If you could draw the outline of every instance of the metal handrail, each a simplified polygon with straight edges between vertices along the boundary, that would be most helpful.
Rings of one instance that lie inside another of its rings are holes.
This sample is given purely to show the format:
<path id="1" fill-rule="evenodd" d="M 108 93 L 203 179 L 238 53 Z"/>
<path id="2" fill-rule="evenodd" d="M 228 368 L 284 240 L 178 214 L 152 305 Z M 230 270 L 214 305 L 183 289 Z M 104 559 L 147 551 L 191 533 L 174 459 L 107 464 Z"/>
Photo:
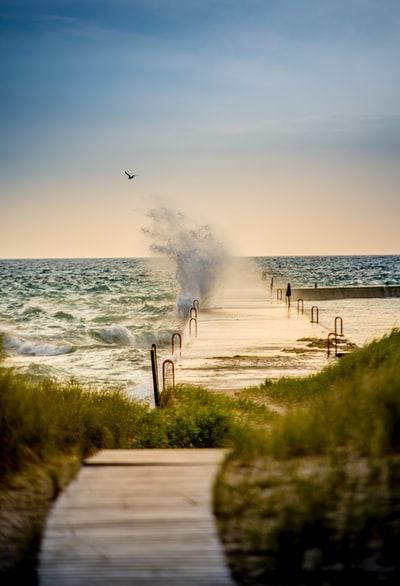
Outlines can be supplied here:
<path id="1" fill-rule="evenodd" d="M 328 341 L 327 348 L 327 355 L 329 358 L 330 354 L 330 342 L 331 336 L 334 336 L 335 338 L 335 352 L 337 355 L 338 347 L 337 332 L 330 332 L 328 335 L 327 343 Z"/>
<path id="2" fill-rule="evenodd" d="M 343 336 L 343 320 L 341 316 L 336 316 L 334 322 L 334 330 L 337 335 Z M 338 321 L 340 324 L 340 334 L 337 334 L 337 325 Z"/>
<path id="3" fill-rule="evenodd" d="M 173 334 L 172 335 L 172 342 L 171 340 L 172 346 L 172 355 L 174 355 L 175 351 L 175 337 L 177 337 L 179 341 L 179 350 L 181 354 L 182 344 L 182 337 L 180 333 L 176 332 Z"/>
<path id="4" fill-rule="evenodd" d="M 197 337 L 197 318 L 193 317 L 192 316 L 189 320 L 189 334 L 191 337 L 192 333 L 192 324 L 194 321 L 195 327 L 195 337 Z"/>
<path id="5" fill-rule="evenodd" d="M 167 366 L 171 366 L 172 378 L 172 385 L 169 385 L 173 387 L 175 386 L 175 372 L 173 360 L 167 359 L 163 361 L 162 368 L 163 392 L 165 390 L 166 386 L 165 382 L 166 376 L 166 370 Z"/>
<path id="6" fill-rule="evenodd" d="M 319 310 L 317 306 L 312 306 L 311 311 L 311 323 L 319 323 Z M 315 311 L 316 315 L 316 321 L 314 318 L 314 310 L 317 310 Z"/>

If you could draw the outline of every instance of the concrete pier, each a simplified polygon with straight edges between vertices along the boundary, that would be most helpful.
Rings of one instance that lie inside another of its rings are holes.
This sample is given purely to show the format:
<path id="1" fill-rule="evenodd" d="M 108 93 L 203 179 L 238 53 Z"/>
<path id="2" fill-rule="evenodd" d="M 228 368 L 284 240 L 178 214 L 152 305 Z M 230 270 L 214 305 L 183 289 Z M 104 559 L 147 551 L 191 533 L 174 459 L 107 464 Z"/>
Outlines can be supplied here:
<path id="1" fill-rule="evenodd" d="M 376 299 L 400 297 L 400 285 L 390 285 L 386 286 L 373 286 L 335 287 L 291 288 L 291 295 L 292 301 L 297 301 L 297 299 L 310 300 L 321 300 L 344 299 L 360 298 L 364 299 L 369 298 L 376 298 Z"/>

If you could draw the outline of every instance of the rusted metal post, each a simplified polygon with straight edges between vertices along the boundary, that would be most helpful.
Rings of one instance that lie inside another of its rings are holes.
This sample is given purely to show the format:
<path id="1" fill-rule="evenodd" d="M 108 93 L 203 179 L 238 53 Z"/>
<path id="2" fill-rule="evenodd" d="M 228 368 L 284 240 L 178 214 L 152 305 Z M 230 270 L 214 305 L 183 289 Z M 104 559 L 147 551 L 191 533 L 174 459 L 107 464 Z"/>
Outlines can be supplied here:
<path id="1" fill-rule="evenodd" d="M 159 385 L 158 373 L 157 360 L 157 356 L 156 345 L 152 343 L 151 354 L 152 376 L 153 380 L 154 398 L 156 407 L 160 406 Z"/>

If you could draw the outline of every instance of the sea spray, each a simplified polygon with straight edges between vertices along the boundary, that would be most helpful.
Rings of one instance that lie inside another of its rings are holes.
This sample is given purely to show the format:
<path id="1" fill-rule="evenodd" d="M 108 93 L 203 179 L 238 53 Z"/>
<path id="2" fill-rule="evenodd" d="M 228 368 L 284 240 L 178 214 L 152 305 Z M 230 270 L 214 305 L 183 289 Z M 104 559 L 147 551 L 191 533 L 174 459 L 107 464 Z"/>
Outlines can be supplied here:
<path id="1" fill-rule="evenodd" d="M 144 233 L 148 235 L 152 241 L 150 247 L 151 251 L 166 256 L 174 263 L 179 290 L 177 302 L 177 309 L 180 314 L 186 313 L 196 298 L 204 306 L 208 303 L 220 274 L 227 262 L 229 257 L 225 247 L 215 237 L 209 225 L 197 225 L 179 212 L 164 207 L 157 209 L 152 209 L 147 213 L 152 223 L 151 228 L 143 228 Z"/>

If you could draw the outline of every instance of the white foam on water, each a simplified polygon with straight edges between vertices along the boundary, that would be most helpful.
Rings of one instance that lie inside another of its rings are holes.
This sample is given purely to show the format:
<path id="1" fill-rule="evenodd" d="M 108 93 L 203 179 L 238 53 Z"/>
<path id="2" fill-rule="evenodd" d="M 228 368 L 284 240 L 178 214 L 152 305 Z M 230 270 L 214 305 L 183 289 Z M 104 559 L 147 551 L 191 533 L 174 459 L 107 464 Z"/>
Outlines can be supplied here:
<path id="1" fill-rule="evenodd" d="M 115 344 L 121 346 L 135 346 L 135 338 L 125 326 L 117 325 L 113 324 L 98 331 L 94 332 L 98 337 L 104 341 L 109 344 Z"/>
<path id="2" fill-rule="evenodd" d="M 29 341 L 20 340 L 19 338 L 8 332 L 0 330 L 3 337 L 3 344 L 5 349 L 13 350 L 21 355 L 38 356 L 56 356 L 73 352 L 74 348 L 68 344 L 58 345 L 47 343 L 36 343 Z"/>

